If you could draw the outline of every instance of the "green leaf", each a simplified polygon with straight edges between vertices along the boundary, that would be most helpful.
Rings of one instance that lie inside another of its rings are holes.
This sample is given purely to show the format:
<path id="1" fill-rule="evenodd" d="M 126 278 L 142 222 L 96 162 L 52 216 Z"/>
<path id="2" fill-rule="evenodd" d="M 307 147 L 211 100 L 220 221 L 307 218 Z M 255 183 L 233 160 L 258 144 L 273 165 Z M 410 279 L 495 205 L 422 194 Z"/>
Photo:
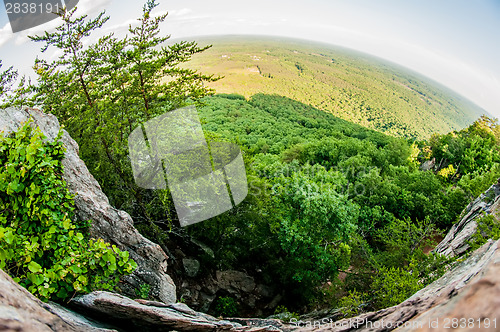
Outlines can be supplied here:
<path id="1" fill-rule="evenodd" d="M 13 232 L 9 230 L 9 231 L 6 232 L 4 236 L 5 240 L 6 243 L 8 244 L 12 244 L 15 238 L 15 236 Z"/>
<path id="2" fill-rule="evenodd" d="M 71 224 L 71 220 L 67 219 L 66 218 L 63 222 L 63 226 L 65 230 L 66 228 L 66 230 L 70 229 Z"/>
<path id="3" fill-rule="evenodd" d="M 39 264 L 34 261 L 31 261 L 28 265 L 28 269 L 33 273 L 37 273 L 41 271 L 42 269 L 42 268 Z"/>

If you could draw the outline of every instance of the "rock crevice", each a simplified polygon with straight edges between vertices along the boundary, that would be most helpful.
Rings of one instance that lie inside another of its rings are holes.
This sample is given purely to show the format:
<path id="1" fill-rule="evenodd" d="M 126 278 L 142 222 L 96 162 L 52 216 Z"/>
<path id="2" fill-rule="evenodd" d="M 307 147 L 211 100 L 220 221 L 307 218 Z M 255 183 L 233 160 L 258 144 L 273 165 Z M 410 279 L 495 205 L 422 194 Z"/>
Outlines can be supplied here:
<path id="1" fill-rule="evenodd" d="M 498 212 L 500 208 L 500 183 L 496 183 L 478 197 L 466 207 L 462 213 L 461 219 L 455 224 L 452 227 L 443 240 L 438 244 L 434 250 L 434 252 L 445 255 L 450 257 L 459 256 L 466 252 L 470 247 L 468 243 L 477 230 L 477 220 L 482 216 L 492 214 L 498 217 Z"/>

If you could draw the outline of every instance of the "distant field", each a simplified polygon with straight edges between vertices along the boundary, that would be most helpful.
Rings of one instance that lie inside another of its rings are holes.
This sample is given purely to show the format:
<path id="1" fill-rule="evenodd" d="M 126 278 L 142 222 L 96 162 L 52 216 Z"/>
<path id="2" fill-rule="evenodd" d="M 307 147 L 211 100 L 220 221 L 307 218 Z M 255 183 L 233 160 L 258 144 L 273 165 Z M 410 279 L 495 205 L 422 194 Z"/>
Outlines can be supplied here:
<path id="1" fill-rule="evenodd" d="M 263 37 L 233 36 L 195 39 L 202 45 L 213 44 L 213 48 L 195 56 L 188 66 L 204 73 L 224 76 L 223 80 L 210 84 L 219 93 L 238 93 L 248 98 L 257 93 L 276 94 L 288 97 L 331 113 L 340 118 L 395 136 L 426 138 L 433 133 L 444 133 L 463 128 L 485 113 L 482 109 L 460 96 L 438 84 L 398 66 L 364 54 L 333 46 L 291 39 Z"/>

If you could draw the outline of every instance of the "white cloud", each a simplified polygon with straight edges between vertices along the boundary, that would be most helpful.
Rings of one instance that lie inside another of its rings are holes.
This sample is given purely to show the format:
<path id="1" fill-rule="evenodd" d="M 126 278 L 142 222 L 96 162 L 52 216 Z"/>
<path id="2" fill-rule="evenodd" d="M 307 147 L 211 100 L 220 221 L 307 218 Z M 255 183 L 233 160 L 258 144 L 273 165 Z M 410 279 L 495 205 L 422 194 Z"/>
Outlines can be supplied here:
<path id="1" fill-rule="evenodd" d="M 44 34 L 45 31 L 52 31 L 58 26 L 61 24 L 61 20 L 58 18 L 44 24 L 25 30 L 22 31 L 18 33 L 14 34 L 15 39 L 14 41 L 16 46 L 21 45 L 31 40 L 27 36 L 32 36 Z"/>
<path id="2" fill-rule="evenodd" d="M 8 23 L 1 29 L 0 30 L 0 47 L 2 46 L 15 36 L 14 35 L 12 32 L 10 25 L 10 23 Z"/>
<path id="3" fill-rule="evenodd" d="M 58 26 L 61 24 L 61 20 L 57 18 L 46 23 L 14 34 L 11 29 L 9 23 L 4 26 L 0 31 L 0 47 L 13 38 L 16 46 L 21 45 L 31 40 L 27 36 L 41 35 L 46 31 L 52 32 Z M 85 15 L 89 15 L 104 10 L 111 0 L 80 0 L 77 6 L 76 16 Z"/>
<path id="4" fill-rule="evenodd" d="M 110 26 L 104 26 L 102 31 L 106 34 L 110 32 L 120 33 L 121 32 L 127 32 L 130 25 L 134 26 L 134 25 L 138 23 L 138 19 L 129 19 L 121 23 Z"/>
<path id="5" fill-rule="evenodd" d="M 76 14 L 79 16 L 80 15 L 89 15 L 100 12 L 106 9 L 106 7 L 110 4 L 111 0 L 80 0 L 78 4 L 77 5 L 77 10 Z M 124 0 L 119 0 L 122 1 Z"/>
<path id="6" fill-rule="evenodd" d="M 183 8 L 177 11 L 175 10 L 171 12 L 170 11 L 170 16 L 175 17 L 179 17 L 187 15 L 191 13 L 193 11 L 189 8 Z"/>

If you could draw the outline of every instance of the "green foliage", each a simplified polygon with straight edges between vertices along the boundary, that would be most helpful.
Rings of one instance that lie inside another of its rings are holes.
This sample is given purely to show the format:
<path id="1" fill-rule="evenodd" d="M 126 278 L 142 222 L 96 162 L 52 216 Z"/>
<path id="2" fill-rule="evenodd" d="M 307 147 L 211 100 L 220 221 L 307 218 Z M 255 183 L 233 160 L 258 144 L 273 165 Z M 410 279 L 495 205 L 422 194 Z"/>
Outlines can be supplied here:
<path id="1" fill-rule="evenodd" d="M 497 121 L 483 116 L 473 123 L 470 127 L 444 135 L 435 135 L 431 137 L 428 143 L 431 150 L 430 158 L 434 158 L 438 164 L 438 170 L 442 175 L 446 174 L 449 180 L 453 179 L 453 175 L 457 172 L 457 177 L 478 172 L 484 173 L 500 162 L 500 141 L 497 136 L 498 130 Z"/>
<path id="2" fill-rule="evenodd" d="M 275 310 L 274 314 L 273 316 L 287 323 L 288 323 L 293 320 L 298 321 L 300 318 L 299 314 L 294 312 L 290 312 L 285 306 L 281 305 L 279 305 Z"/>
<path id="3" fill-rule="evenodd" d="M 435 225 L 427 218 L 423 221 L 416 221 L 414 222 L 409 219 L 400 220 L 396 219 L 391 222 L 384 227 L 375 232 L 375 238 L 382 243 L 384 249 L 379 255 L 378 259 L 385 266 L 403 266 L 409 263 L 412 257 L 418 256 L 421 260 L 424 256 L 422 249 L 427 246 L 431 247 L 432 243 L 431 238 L 439 234 L 436 229 Z"/>
<path id="4" fill-rule="evenodd" d="M 312 107 L 287 98 L 274 95 L 256 94 L 249 101 L 239 98 L 233 98 L 226 95 L 220 95 L 203 99 L 204 106 L 199 108 L 200 116 L 203 120 L 205 131 L 215 132 L 219 135 L 229 140 L 235 140 L 241 145 L 247 148 L 249 152 L 260 153 L 264 144 L 268 144 L 269 150 L 265 153 L 278 154 L 300 143 L 314 142 L 322 138 L 331 137 L 348 137 L 363 138 L 378 146 L 387 144 L 391 139 L 384 135 L 335 117 Z"/>
<path id="5" fill-rule="evenodd" d="M 336 275 L 338 269 L 346 268 L 349 262 L 350 249 L 346 242 L 350 234 L 355 231 L 358 212 L 358 207 L 347 200 L 346 196 L 338 193 L 335 188 L 341 175 L 336 172 L 327 172 L 320 166 L 306 166 L 305 168 L 286 177 L 276 178 L 273 187 L 275 198 L 275 204 L 279 207 L 280 215 L 277 216 L 279 221 L 271 225 L 284 252 L 285 268 L 283 277 L 303 284 L 309 288 L 323 280 Z M 305 174 L 314 174 L 315 178 L 310 178 Z"/>
<path id="6" fill-rule="evenodd" d="M 394 219 L 384 227 L 375 232 L 375 241 L 371 246 L 361 238 L 354 238 L 353 245 L 353 258 L 350 268 L 356 272 L 348 275 L 344 286 L 347 290 L 355 291 L 353 301 L 360 295 L 364 303 L 369 304 L 370 310 L 378 310 L 398 303 L 410 296 L 419 289 L 424 287 L 443 275 L 447 267 L 453 260 L 445 256 L 423 252 L 436 245 L 435 237 L 440 234 L 435 230 L 435 225 L 428 220 L 412 222 L 408 219 L 402 220 Z M 335 305 L 341 309 L 341 301 Z M 360 292 L 356 290 L 362 288 Z"/>
<path id="7" fill-rule="evenodd" d="M 473 197 L 477 197 L 491 186 L 496 181 L 500 178 L 500 163 L 495 163 L 487 170 L 477 170 L 471 173 L 466 174 L 460 178 L 457 184 Z"/>
<path id="8" fill-rule="evenodd" d="M 348 318 L 353 317 L 359 315 L 363 311 L 362 307 L 366 300 L 366 294 L 361 293 L 355 290 L 349 291 L 348 295 L 341 298 L 338 305 L 342 314 L 344 315 L 344 318 Z"/>
<path id="9" fill-rule="evenodd" d="M 253 165 L 259 176 L 274 177 L 275 173 L 286 172 L 290 169 L 287 165 L 295 159 L 302 168 L 306 163 L 322 165 L 327 171 L 333 169 L 342 174 L 344 179 L 336 183 L 336 191 L 348 195 L 349 199 L 361 206 L 360 225 L 373 229 L 394 218 L 420 220 L 428 217 L 441 228 L 450 227 L 470 198 L 463 191 L 462 187 L 453 187 L 447 188 L 448 184 L 442 184 L 441 177 L 429 172 L 420 172 L 416 166 L 417 146 L 402 139 L 391 138 L 334 117 L 318 110 L 283 97 L 264 95 L 255 95 L 249 101 L 228 99 L 224 95 L 204 99 L 205 105 L 200 110 L 205 130 L 216 133 L 229 140 L 233 140 L 256 157 Z M 241 116 L 235 117 L 231 115 L 238 111 Z M 260 154 L 267 145 L 265 156 Z M 271 160 L 269 155 L 278 157 Z"/>
<path id="10" fill-rule="evenodd" d="M 0 96 L 4 97 L 11 90 L 13 82 L 15 81 L 18 75 L 17 71 L 11 66 L 6 70 L 1 72 L 0 75 Z M 0 69 L 2 66 L 2 62 L 0 59 Z"/>
<path id="11" fill-rule="evenodd" d="M 440 170 L 439 170 L 437 174 L 447 180 L 449 180 L 457 171 L 454 167 L 454 166 L 450 164 L 449 166 Z"/>
<path id="12" fill-rule="evenodd" d="M 500 237 L 500 222 L 492 215 L 486 215 L 478 218 L 477 223 L 477 229 L 475 233 L 469 243 L 471 250 L 475 250 L 480 247 L 490 239 L 494 240 L 498 240 Z"/>
<path id="13" fill-rule="evenodd" d="M 238 308 L 237 303 L 235 299 L 231 297 L 219 297 L 216 301 L 215 311 L 216 315 L 224 317 L 233 317 L 237 316 L 238 312 Z"/>
<path id="14" fill-rule="evenodd" d="M 465 173 L 458 184 L 453 184 L 453 174 L 447 176 L 419 170 L 419 159 L 426 152 L 429 159 L 433 151 L 426 143 L 388 137 L 347 122 L 310 107 L 280 96 L 260 94 L 246 100 L 219 95 L 204 99 L 205 106 L 200 108 L 204 130 L 237 143 L 247 152 L 246 161 L 250 192 L 246 202 L 235 212 L 229 212 L 203 224 L 189 229 L 191 235 L 216 248 L 216 260 L 225 262 L 224 268 L 255 268 L 251 262 L 264 270 L 264 278 L 283 287 L 288 297 L 284 300 L 295 305 L 318 302 L 323 284 L 351 266 L 357 273 L 350 273 L 344 286 L 347 291 L 359 290 L 368 300 L 373 297 L 371 276 L 383 268 L 401 273 L 408 270 L 408 264 L 414 260 L 421 286 L 425 285 L 442 274 L 448 261 L 441 257 L 423 253 L 435 244 L 431 240 L 454 222 L 471 199 L 469 187 L 484 188 L 466 177 L 471 173 Z M 484 185 L 493 183 L 496 167 L 493 163 L 490 172 L 482 172 Z M 373 310 L 385 302 L 369 302 Z M 251 257 L 262 257 L 258 263 Z"/>
<path id="15" fill-rule="evenodd" d="M 120 276 L 131 273 L 136 267 L 136 263 L 129 259 L 129 253 L 101 240 L 87 239 L 84 227 L 88 224 L 73 220 L 73 199 L 62 178 L 64 149 L 60 139 L 62 131 L 54 142 L 47 141 L 39 129 L 34 129 L 28 122 L 18 132 L 5 136 L 0 136 L 0 221 L 0 268 L 4 270 L 33 294 L 45 301 L 49 299 L 66 299 L 77 293 L 84 293 L 97 289 L 113 290 L 116 286 Z"/>
<path id="16" fill-rule="evenodd" d="M 425 254 L 424 250 L 436 246 L 435 238 L 441 234 L 427 217 L 426 220 L 413 222 L 409 219 L 401 220 L 396 219 L 374 233 L 379 249 L 372 253 L 370 264 L 367 268 L 376 271 L 371 282 L 371 291 L 373 299 L 373 308 L 379 309 L 394 305 L 401 302 L 420 289 L 424 287 L 443 275 L 447 266 L 454 260 L 444 256 L 431 253 Z"/>
<path id="17" fill-rule="evenodd" d="M 19 76 L 17 71 L 11 65 L 7 70 L 0 72 L 0 107 L 5 108 L 11 106 L 25 106 L 29 104 L 28 100 L 29 88 L 29 84 L 24 76 L 18 80 Z M 2 66 L 2 60 L 0 60 L 0 69 Z M 16 81 L 17 83 L 17 87 L 15 87 Z"/>
<path id="18" fill-rule="evenodd" d="M 151 286 L 148 284 L 142 284 L 138 287 L 140 288 L 135 289 L 136 296 L 141 299 L 145 299 L 145 300 L 149 299 L 150 289 L 151 291 Z"/>
<path id="19" fill-rule="evenodd" d="M 158 5 L 155 0 L 148 0 L 145 4 L 137 26 L 129 28 L 128 36 L 118 40 L 112 33 L 95 40 L 95 33 L 105 25 L 108 19 L 103 12 L 91 20 L 85 16 L 74 18 L 75 10 L 60 12 L 62 24 L 52 32 L 30 38 L 34 41 L 42 44 L 42 53 L 49 49 L 60 52 L 60 56 L 54 60 L 36 59 L 34 68 L 38 76 L 37 85 L 32 87 L 35 94 L 33 102 L 42 106 L 44 111 L 54 114 L 79 144 L 81 157 L 101 185 L 113 204 L 127 210 L 139 222 L 145 221 L 151 223 L 158 220 L 172 222 L 172 217 L 166 218 L 164 214 L 174 207 L 163 207 L 156 194 L 137 187 L 133 179 L 128 153 L 127 138 L 136 127 L 160 114 L 196 102 L 201 98 L 212 93 L 204 84 L 217 79 L 180 66 L 196 54 L 204 51 L 207 47 L 199 48 L 195 42 L 180 42 L 165 46 L 168 36 L 161 35 L 160 26 L 166 19 L 166 15 L 155 16 L 153 12 Z"/>
<path id="20" fill-rule="evenodd" d="M 386 308 L 401 303 L 416 292 L 425 286 L 421 281 L 419 275 L 416 271 L 416 261 L 412 260 L 407 267 L 401 268 L 389 267 L 391 268 L 383 267 L 381 268 L 379 274 L 375 277 L 372 285 L 377 305 L 381 308 Z"/>

